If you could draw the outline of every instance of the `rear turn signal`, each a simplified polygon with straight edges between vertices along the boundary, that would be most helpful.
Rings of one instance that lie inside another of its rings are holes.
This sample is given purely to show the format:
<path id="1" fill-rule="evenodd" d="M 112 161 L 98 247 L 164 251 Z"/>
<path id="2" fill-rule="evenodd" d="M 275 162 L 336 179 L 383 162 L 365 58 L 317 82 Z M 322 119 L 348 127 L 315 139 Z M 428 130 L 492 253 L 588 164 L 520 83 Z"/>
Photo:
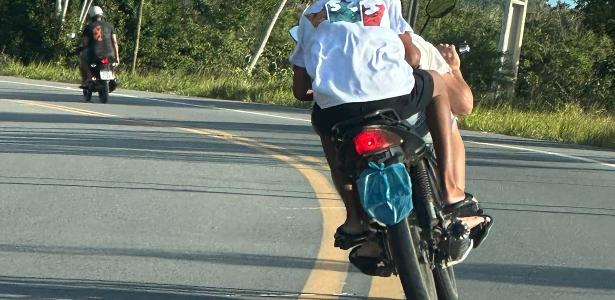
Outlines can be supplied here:
<path id="1" fill-rule="evenodd" d="M 360 155 L 365 155 L 381 151 L 386 149 L 392 146 L 401 144 L 402 140 L 399 136 L 391 132 L 385 130 L 379 129 L 369 129 L 363 131 L 356 135 L 353 139 L 356 153 Z"/>

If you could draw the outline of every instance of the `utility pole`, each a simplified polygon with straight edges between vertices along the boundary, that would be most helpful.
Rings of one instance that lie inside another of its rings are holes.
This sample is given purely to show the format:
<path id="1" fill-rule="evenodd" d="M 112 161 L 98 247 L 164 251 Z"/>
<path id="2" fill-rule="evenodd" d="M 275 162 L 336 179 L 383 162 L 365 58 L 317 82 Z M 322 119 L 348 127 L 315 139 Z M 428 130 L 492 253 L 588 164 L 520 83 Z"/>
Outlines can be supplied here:
<path id="1" fill-rule="evenodd" d="M 494 83 L 495 92 L 494 97 L 498 98 L 502 96 L 509 97 L 514 97 L 514 83 L 517 75 L 525 22 L 527 7 L 527 0 L 503 0 L 503 10 L 504 12 L 498 49 L 500 53 L 505 53 L 501 60 L 501 67 L 499 72 L 503 80 L 499 83 Z"/>
<path id="2" fill-rule="evenodd" d="M 138 17 L 137 28 L 135 46 L 133 54 L 133 59 L 131 73 L 134 74 L 136 69 L 137 60 L 139 45 L 140 35 L 140 31 L 142 20 L 142 16 L 144 0 L 140 0 L 139 4 L 138 13 Z"/>
<path id="3" fill-rule="evenodd" d="M 523 37 L 527 6 L 527 0 L 504 0 L 504 13 L 498 50 L 506 55 L 504 62 L 505 64 L 503 71 L 507 73 L 510 72 L 510 73 L 514 79 L 517 75 L 518 65 Z"/>
<path id="4" fill-rule="evenodd" d="M 249 66 L 247 69 L 248 74 L 250 74 L 251 73 L 264 49 L 273 29 L 278 18 L 282 11 L 287 1 L 288 0 L 282 0 L 278 8 L 269 25 L 264 37 L 263 38 L 260 45 Z"/>

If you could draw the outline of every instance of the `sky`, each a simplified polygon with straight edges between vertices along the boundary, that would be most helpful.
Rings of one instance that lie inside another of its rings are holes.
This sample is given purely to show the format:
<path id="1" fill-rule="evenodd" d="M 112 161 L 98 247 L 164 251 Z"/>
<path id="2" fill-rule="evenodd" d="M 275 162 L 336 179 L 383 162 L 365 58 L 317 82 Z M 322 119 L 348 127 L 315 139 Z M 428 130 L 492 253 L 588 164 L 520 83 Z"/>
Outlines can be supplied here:
<path id="1" fill-rule="evenodd" d="M 571 5 L 571 7 L 574 7 L 574 0 L 561 0 L 561 2 L 567 3 Z M 558 2 L 558 0 L 549 0 L 549 3 L 553 5 L 554 4 Z"/>

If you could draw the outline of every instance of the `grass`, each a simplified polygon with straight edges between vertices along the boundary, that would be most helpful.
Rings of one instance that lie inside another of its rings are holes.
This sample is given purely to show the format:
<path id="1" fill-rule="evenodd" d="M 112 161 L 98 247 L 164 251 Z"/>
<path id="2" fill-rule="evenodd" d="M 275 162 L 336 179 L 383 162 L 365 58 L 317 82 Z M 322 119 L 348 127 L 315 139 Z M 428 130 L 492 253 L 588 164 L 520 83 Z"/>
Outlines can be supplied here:
<path id="1" fill-rule="evenodd" d="M 499 133 L 507 135 L 550 140 L 562 142 L 595 146 L 615 149 L 615 116 L 611 113 L 599 110 L 584 110 L 580 105 L 568 104 L 554 111 L 524 110 L 515 109 L 507 105 L 495 107 L 476 107 L 471 115 L 463 119 L 460 124 L 462 128 L 473 130 Z"/>
<path id="2" fill-rule="evenodd" d="M 584 110 L 578 105 L 566 105 L 557 110 L 528 109 L 524 110 L 515 109 L 509 105 L 491 106 L 478 105 L 470 116 L 461 120 L 461 127 L 465 129 L 498 133 L 516 136 L 551 140 L 569 143 L 582 144 L 615 149 L 615 115 L 611 112 L 596 110 Z M 291 76 L 284 74 L 277 76 L 257 76 L 253 77 L 245 75 L 242 70 L 231 71 L 225 76 L 217 76 L 204 74 L 192 75 L 181 73 L 164 72 L 131 74 L 124 72 L 119 74 L 121 88 L 186 95 L 226 99 L 235 99 L 250 102 L 257 102 L 299 107 L 305 107 L 309 105 L 294 100 L 291 90 Z M 0 75 L 15 76 L 64 82 L 78 83 L 79 78 L 78 70 L 59 65 L 39 63 L 26 66 L 11 59 L 0 57 Z"/>

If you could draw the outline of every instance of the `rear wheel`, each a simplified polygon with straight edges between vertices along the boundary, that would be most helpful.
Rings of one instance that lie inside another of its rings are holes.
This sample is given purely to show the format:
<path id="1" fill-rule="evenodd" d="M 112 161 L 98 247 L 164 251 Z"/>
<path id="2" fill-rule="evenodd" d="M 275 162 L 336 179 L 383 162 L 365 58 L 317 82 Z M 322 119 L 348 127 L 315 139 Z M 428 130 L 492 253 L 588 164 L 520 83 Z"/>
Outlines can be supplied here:
<path id="1" fill-rule="evenodd" d="M 418 232 L 415 232 L 415 226 L 409 226 L 408 218 L 395 225 L 389 226 L 387 230 L 387 235 L 392 257 L 402 284 L 405 295 L 407 299 L 427 300 L 432 299 L 437 299 L 437 294 L 433 276 L 430 264 L 419 256 L 417 249 L 420 249 L 418 245 Z"/>
<path id="2" fill-rule="evenodd" d="M 441 300 L 458 300 L 458 295 L 455 276 L 454 272 L 453 267 L 443 269 L 436 267 L 433 271 L 433 275 L 437 289 L 438 299 Z"/>
<path id="3" fill-rule="evenodd" d="M 453 267 L 443 269 L 437 266 L 433 270 L 433 276 L 435 283 L 439 300 L 456 300 L 459 298 L 456 284 L 456 280 Z M 430 148 L 426 156 L 426 161 L 425 165 L 429 181 L 429 185 L 436 188 L 432 189 L 436 203 L 441 201 L 440 193 L 438 192 L 440 189 L 440 181 L 437 174 L 438 174 L 436 159 L 435 154 L 432 148 Z"/>
<path id="4" fill-rule="evenodd" d="M 103 103 L 107 103 L 109 95 L 109 81 L 105 80 L 102 83 L 101 88 L 98 93 L 100 102 Z"/>

